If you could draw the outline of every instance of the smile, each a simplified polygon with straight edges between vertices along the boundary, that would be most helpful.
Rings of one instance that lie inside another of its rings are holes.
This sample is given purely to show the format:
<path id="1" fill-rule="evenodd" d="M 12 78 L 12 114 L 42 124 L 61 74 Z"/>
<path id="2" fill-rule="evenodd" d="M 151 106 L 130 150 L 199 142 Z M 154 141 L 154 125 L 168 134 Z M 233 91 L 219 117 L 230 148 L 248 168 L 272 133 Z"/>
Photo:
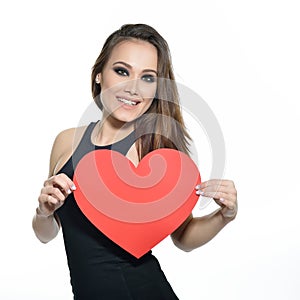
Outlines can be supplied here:
<path id="1" fill-rule="evenodd" d="M 122 98 L 117 97 L 117 99 L 118 101 L 123 103 L 127 105 L 134 106 L 138 104 L 139 103 L 141 102 L 137 101 L 134 101 Z"/>

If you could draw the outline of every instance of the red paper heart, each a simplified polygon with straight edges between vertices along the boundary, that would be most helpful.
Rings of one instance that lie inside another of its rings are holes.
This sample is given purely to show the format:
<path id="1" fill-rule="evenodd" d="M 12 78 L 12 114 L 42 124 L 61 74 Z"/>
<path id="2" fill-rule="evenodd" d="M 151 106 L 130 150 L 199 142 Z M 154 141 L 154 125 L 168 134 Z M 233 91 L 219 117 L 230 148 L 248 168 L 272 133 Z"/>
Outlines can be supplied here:
<path id="1" fill-rule="evenodd" d="M 118 152 L 110 150 L 96 150 L 85 155 L 79 162 L 75 170 L 73 180 L 77 188 L 74 194 L 78 206 L 89 220 L 104 234 L 124 249 L 136 257 L 140 257 L 151 249 L 181 225 L 191 212 L 198 199 L 194 187 L 202 181 L 197 167 L 189 156 L 181 152 L 171 149 L 159 149 L 151 152 L 142 159 L 137 167 L 123 155 Z"/>

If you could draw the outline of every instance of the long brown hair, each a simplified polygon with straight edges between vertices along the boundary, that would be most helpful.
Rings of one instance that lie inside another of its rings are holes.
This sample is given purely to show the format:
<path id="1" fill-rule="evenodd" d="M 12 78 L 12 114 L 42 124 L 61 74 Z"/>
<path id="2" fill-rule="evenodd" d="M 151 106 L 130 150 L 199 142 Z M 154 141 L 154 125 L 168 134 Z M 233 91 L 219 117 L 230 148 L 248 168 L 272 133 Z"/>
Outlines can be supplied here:
<path id="1" fill-rule="evenodd" d="M 138 137 L 141 137 L 137 141 L 138 151 L 140 159 L 144 157 L 148 152 L 161 148 L 167 148 L 176 149 L 187 154 L 189 153 L 188 145 L 191 139 L 185 127 L 179 102 L 179 96 L 174 76 L 169 47 L 165 40 L 155 29 L 148 25 L 144 24 L 126 24 L 111 34 L 104 43 L 102 50 L 95 63 L 92 69 L 91 80 L 92 95 L 98 107 L 102 110 L 103 107 L 100 98 L 101 86 L 95 82 L 97 74 L 101 73 L 110 56 L 113 49 L 117 44 L 125 40 L 132 40 L 136 39 L 145 41 L 150 43 L 156 47 L 158 55 L 158 62 L 157 71 L 158 75 L 156 96 L 148 110 L 139 118 L 135 122 L 135 128 Z"/>

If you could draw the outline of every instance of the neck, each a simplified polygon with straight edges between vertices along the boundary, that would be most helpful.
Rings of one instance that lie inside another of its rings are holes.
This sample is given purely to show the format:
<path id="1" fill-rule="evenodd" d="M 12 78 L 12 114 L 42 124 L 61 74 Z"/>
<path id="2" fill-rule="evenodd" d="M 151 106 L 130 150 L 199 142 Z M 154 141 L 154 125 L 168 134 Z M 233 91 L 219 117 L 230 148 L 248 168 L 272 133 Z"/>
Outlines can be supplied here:
<path id="1" fill-rule="evenodd" d="M 110 116 L 108 117 L 103 116 L 97 127 L 97 130 L 95 130 L 94 140 L 97 145 L 105 145 L 112 144 L 124 138 L 131 133 L 134 129 L 134 125 L 132 122 L 128 123 L 117 120 Z"/>

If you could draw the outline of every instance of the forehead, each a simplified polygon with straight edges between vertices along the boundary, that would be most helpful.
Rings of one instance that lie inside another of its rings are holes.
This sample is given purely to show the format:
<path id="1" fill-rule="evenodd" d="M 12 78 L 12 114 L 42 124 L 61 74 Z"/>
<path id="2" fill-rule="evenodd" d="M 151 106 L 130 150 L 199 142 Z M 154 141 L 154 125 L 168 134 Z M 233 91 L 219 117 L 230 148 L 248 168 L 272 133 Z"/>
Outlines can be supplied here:
<path id="1" fill-rule="evenodd" d="M 156 70 L 158 61 L 157 49 L 150 43 L 145 41 L 137 40 L 127 40 L 119 43 L 112 50 L 110 58 L 108 62 L 113 64 L 114 62 L 121 61 L 125 62 L 131 65 L 132 67 L 149 68 Z"/>

